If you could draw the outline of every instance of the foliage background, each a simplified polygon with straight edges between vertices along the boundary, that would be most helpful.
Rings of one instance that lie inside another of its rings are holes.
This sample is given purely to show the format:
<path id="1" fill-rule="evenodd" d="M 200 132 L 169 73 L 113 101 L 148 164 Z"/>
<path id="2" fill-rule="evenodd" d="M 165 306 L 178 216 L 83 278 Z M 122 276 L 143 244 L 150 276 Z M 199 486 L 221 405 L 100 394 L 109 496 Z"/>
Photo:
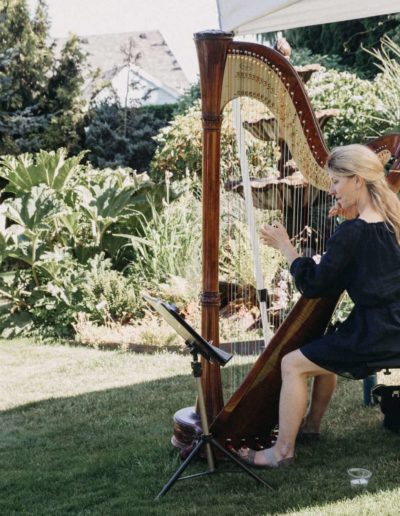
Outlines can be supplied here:
<path id="1" fill-rule="evenodd" d="M 380 41 L 383 36 L 388 37 L 398 45 L 400 42 L 400 13 L 359 19 L 293 29 L 284 31 L 284 35 L 295 50 L 308 49 L 315 57 L 314 61 L 326 65 L 332 64 L 332 58 L 336 63 L 362 78 L 372 79 L 377 73 L 372 56 L 364 52 L 364 48 L 370 49 L 379 47 Z M 274 39 L 272 34 L 264 34 L 261 39 L 267 40 Z"/>
<path id="2" fill-rule="evenodd" d="M 0 276 L 0 329 L 4 336 L 33 332 L 46 336 L 72 337 L 79 313 L 91 324 L 125 325 L 146 316 L 141 296 L 142 290 L 179 300 L 183 307 L 197 305 L 200 273 L 201 121 L 199 102 L 199 84 L 193 85 L 175 106 L 123 106 L 112 97 L 100 104 L 81 99 L 83 81 L 93 81 L 93 95 L 99 87 L 98 72 L 89 69 L 83 43 L 73 34 L 58 54 L 49 37 L 49 21 L 45 0 L 39 0 L 35 14 L 31 18 L 25 0 L 0 2 L 0 181 L 3 186 L 1 213 L 8 223 L 0 232 L 1 271 Z M 370 138 L 399 129 L 400 61 L 398 14 L 383 17 L 326 26 L 317 35 L 314 28 L 289 31 L 286 35 L 294 45 L 294 65 L 318 61 L 327 68 L 313 75 L 307 86 L 314 109 L 337 108 L 340 114 L 325 125 L 325 137 L 330 147 L 353 142 L 365 142 Z M 222 180 L 238 168 L 233 132 L 224 125 L 222 137 Z M 266 152 L 255 139 L 249 151 L 252 172 L 259 177 L 268 176 L 274 146 Z M 223 266 L 231 267 L 233 249 L 243 243 L 239 234 L 235 241 L 221 237 Z M 247 285 L 252 273 L 248 266 L 240 281 Z M 385 31 L 386 36 L 377 47 L 379 39 Z M 361 44 L 370 49 L 369 53 L 360 48 Z"/>

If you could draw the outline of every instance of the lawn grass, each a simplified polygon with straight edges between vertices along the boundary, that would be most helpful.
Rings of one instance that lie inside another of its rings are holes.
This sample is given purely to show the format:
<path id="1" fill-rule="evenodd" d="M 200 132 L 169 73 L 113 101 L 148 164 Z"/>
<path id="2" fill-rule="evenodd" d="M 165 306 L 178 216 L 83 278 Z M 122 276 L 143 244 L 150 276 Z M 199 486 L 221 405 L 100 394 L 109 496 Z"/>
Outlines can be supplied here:
<path id="1" fill-rule="evenodd" d="M 188 357 L 176 354 L 141 355 L 58 345 L 40 345 L 27 341 L 0 341 L 0 403 L 1 415 L 0 438 L 0 515 L 47 515 L 58 514 L 107 515 L 257 515 L 280 514 L 319 515 L 398 515 L 400 505 L 400 436 L 383 430 L 380 409 L 362 407 L 362 382 L 341 380 L 323 429 L 323 437 L 319 444 L 298 446 L 296 465 L 286 470 L 260 473 L 276 489 L 272 492 L 260 486 L 244 473 L 229 473 L 231 465 L 222 464 L 217 475 L 177 483 L 163 499 L 156 503 L 153 499 L 179 465 L 178 455 L 170 444 L 172 416 L 177 409 L 194 404 L 195 391 Z M 366 467 L 374 473 L 367 491 L 361 492 L 350 489 L 346 471 L 350 467 Z M 190 467 L 190 472 L 205 470 L 205 464 L 197 463 Z M 387 382 L 400 384 L 400 377 L 392 375 Z"/>

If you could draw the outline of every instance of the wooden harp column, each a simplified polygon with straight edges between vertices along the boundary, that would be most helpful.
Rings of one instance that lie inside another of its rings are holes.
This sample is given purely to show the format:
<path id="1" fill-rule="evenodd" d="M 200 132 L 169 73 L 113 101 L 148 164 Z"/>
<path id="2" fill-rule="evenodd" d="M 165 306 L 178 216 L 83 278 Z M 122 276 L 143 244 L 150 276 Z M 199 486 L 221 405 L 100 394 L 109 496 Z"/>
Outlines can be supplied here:
<path id="1" fill-rule="evenodd" d="M 221 96 L 227 51 L 233 37 L 232 33 L 212 32 L 194 34 L 199 58 L 201 94 L 202 102 L 203 144 L 202 179 L 202 265 L 203 277 L 201 303 L 202 307 L 202 335 L 207 341 L 211 341 L 215 346 L 219 346 L 219 310 L 220 304 L 219 281 L 219 234 L 220 204 L 220 148 L 222 117 L 221 112 Z M 207 393 L 205 401 L 208 418 L 211 422 L 223 407 L 223 398 L 219 365 L 203 363 L 203 389 Z"/>

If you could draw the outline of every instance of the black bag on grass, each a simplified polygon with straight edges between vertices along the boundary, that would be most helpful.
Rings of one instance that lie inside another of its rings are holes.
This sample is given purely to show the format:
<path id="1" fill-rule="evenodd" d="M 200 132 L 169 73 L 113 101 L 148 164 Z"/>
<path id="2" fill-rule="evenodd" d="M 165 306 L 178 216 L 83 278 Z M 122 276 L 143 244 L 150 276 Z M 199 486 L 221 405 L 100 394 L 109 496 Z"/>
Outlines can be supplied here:
<path id="1" fill-rule="evenodd" d="M 383 423 L 386 428 L 394 432 L 400 433 L 400 386 L 394 386 L 378 384 L 371 390 L 374 402 L 380 405 L 381 410 L 384 415 L 384 421 Z"/>

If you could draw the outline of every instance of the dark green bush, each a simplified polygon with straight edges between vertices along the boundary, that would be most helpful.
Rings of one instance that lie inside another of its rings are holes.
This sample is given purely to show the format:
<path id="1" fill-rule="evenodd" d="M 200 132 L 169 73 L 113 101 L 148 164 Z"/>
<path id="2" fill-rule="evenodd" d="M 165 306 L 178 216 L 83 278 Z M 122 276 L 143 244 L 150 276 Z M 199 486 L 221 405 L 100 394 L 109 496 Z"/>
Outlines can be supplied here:
<path id="1" fill-rule="evenodd" d="M 371 79 L 379 72 L 373 65 L 373 57 L 364 52 L 363 47 L 369 49 L 376 48 L 383 36 L 390 37 L 395 43 L 400 44 L 400 15 L 395 13 L 386 15 L 352 20 L 285 30 L 285 36 L 294 49 L 301 48 L 308 48 L 314 55 L 331 56 L 339 57 L 339 64 L 361 77 Z"/>
<path id="2" fill-rule="evenodd" d="M 89 149 L 88 160 L 96 167 L 129 167 L 140 172 L 148 170 L 149 164 L 154 154 L 156 147 L 156 143 L 153 138 L 162 127 L 166 126 L 171 119 L 175 105 L 144 106 L 139 108 L 122 108 L 117 104 L 106 101 L 91 109 L 89 117 L 90 122 L 86 129 L 85 148 Z"/>
<path id="3" fill-rule="evenodd" d="M 340 61 L 340 56 L 333 54 L 320 54 L 312 53 L 310 49 L 302 47 L 302 48 L 293 49 L 290 60 L 294 66 L 302 66 L 310 64 L 318 64 L 329 70 L 334 69 L 337 71 L 345 71 L 345 67 Z"/>

